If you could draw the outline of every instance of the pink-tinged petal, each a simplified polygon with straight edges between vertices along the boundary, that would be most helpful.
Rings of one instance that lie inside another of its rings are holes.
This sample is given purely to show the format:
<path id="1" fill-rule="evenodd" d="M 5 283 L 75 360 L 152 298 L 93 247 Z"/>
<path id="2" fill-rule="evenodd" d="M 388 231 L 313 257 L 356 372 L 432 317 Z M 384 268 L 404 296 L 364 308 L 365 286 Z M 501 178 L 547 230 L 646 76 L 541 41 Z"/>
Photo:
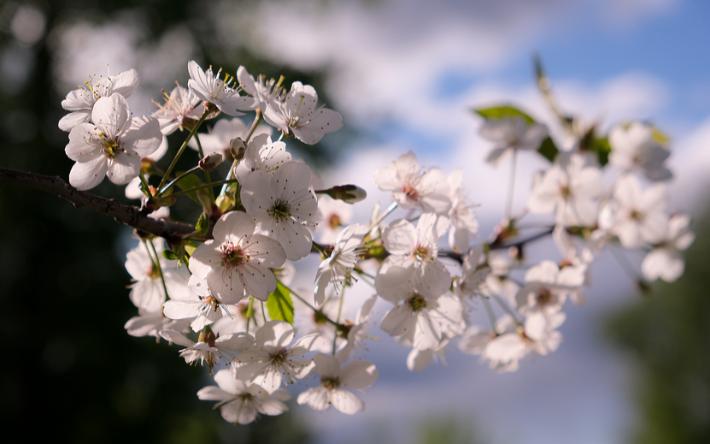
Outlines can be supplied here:
<path id="1" fill-rule="evenodd" d="M 126 97 L 130 96 L 138 85 L 138 77 L 137 73 L 135 69 L 130 69 L 125 71 L 111 77 L 112 87 L 112 92 L 120 94 Z"/>
<path id="2" fill-rule="evenodd" d="M 124 131 L 130 123 L 130 113 L 128 105 L 125 99 L 122 95 L 115 93 L 108 97 L 102 97 L 97 100 L 92 110 L 92 122 L 103 132 L 107 138 L 114 138 Z"/>
<path id="3" fill-rule="evenodd" d="M 414 290 L 415 271 L 411 268 L 405 268 L 397 266 L 383 266 L 380 271 L 375 280 L 375 286 L 378 294 L 383 298 L 393 303 L 396 303 L 410 297 Z"/>
<path id="4" fill-rule="evenodd" d="M 374 364 L 366 361 L 354 361 L 342 369 L 341 376 L 341 382 L 347 387 L 355 389 L 364 389 L 372 385 L 378 377 L 378 372 Z"/>
<path id="5" fill-rule="evenodd" d="M 263 301 L 266 301 L 270 293 L 276 289 L 276 280 L 272 271 L 265 267 L 257 265 L 248 264 L 238 268 L 237 272 L 245 288 L 247 294 Z"/>
<path id="6" fill-rule="evenodd" d="M 65 148 L 66 155 L 72 160 L 79 162 L 86 162 L 95 159 L 100 156 L 103 156 L 103 147 L 97 135 L 95 126 L 88 123 L 82 123 L 72 129 L 69 135 L 69 141 Z"/>
<path id="7" fill-rule="evenodd" d="M 172 300 L 168 300 L 163 306 L 163 312 L 165 316 L 171 319 L 188 319 L 193 318 L 199 315 L 199 302 L 187 302 Z"/>
<path id="8" fill-rule="evenodd" d="M 400 336 L 413 333 L 414 322 L 415 318 L 411 310 L 403 305 L 399 305 L 394 307 L 386 314 L 381 323 L 381 329 L 392 336 Z"/>
<path id="9" fill-rule="evenodd" d="M 450 288 L 451 282 L 451 277 L 448 270 L 442 262 L 438 260 L 434 260 L 424 264 L 421 268 L 421 273 L 416 282 L 416 288 L 424 297 L 437 297 L 445 292 Z"/>
<path id="10" fill-rule="evenodd" d="M 204 279 L 212 270 L 222 266 L 222 257 L 218 250 L 218 244 L 213 240 L 208 240 L 196 249 L 190 259 L 189 264 L 189 268 L 192 273 L 199 276 Z"/>
<path id="11" fill-rule="evenodd" d="M 258 385 L 263 388 L 266 392 L 271 393 L 277 390 L 281 387 L 282 380 L 282 376 L 281 372 L 276 369 L 271 367 L 267 367 L 263 372 L 255 376 L 252 381 L 253 383 Z"/>
<path id="12" fill-rule="evenodd" d="M 252 262 L 268 268 L 277 268 L 282 266 L 286 259 L 286 254 L 282 246 L 276 241 L 268 237 L 261 235 L 253 235 L 243 245 Z"/>
<path id="13" fill-rule="evenodd" d="M 214 376 L 215 381 L 219 387 L 226 392 L 234 395 L 242 392 L 245 390 L 245 386 L 243 382 L 237 379 L 231 369 L 223 369 L 216 372 Z"/>
<path id="14" fill-rule="evenodd" d="M 305 126 L 293 128 L 293 132 L 296 138 L 306 144 L 313 145 L 319 142 L 326 134 L 334 132 L 342 128 L 343 124 L 342 116 L 338 112 L 326 108 L 322 108 L 315 111 L 310 121 Z"/>
<path id="15" fill-rule="evenodd" d="M 239 275 L 236 270 L 231 270 L 220 267 L 209 272 L 206 278 L 210 291 L 223 303 L 230 304 L 238 302 L 245 297 L 244 290 L 244 283 L 242 279 Z"/>
<path id="16" fill-rule="evenodd" d="M 253 235 L 255 226 L 252 218 L 245 213 L 240 211 L 232 211 L 222 216 L 215 225 L 213 231 L 213 236 L 216 242 L 220 242 L 224 241 L 229 236 L 234 239 L 238 239 L 247 236 Z"/>
<path id="17" fill-rule="evenodd" d="M 106 174 L 111 182 L 118 185 L 124 185 L 128 183 L 140 173 L 141 158 L 134 152 L 125 151 L 118 154 L 108 162 L 108 170 Z"/>
<path id="18" fill-rule="evenodd" d="M 76 111 L 65 115 L 59 120 L 58 125 L 59 129 L 68 132 L 78 125 L 88 122 L 90 115 L 89 111 Z"/>
<path id="19" fill-rule="evenodd" d="M 233 397 L 233 394 L 228 393 L 216 386 L 208 386 L 198 390 L 197 395 L 198 399 L 206 401 L 221 401 L 229 399 Z"/>
<path id="20" fill-rule="evenodd" d="M 252 96 L 256 96 L 257 92 L 256 85 L 254 79 L 244 66 L 239 66 L 237 70 L 237 77 L 239 84 L 243 90 Z"/>
<path id="21" fill-rule="evenodd" d="M 255 334 L 255 340 L 259 346 L 285 347 L 293 341 L 294 335 L 294 329 L 290 324 L 280 321 L 269 321 L 257 330 Z"/>
<path id="22" fill-rule="evenodd" d="M 317 411 L 321 411 L 325 410 L 330 406 L 328 392 L 324 387 L 312 387 L 298 395 L 297 402 L 300 405 L 307 405 Z"/>
<path id="23" fill-rule="evenodd" d="M 276 416 L 282 414 L 289 409 L 287 405 L 282 402 L 279 398 L 286 398 L 283 400 L 287 400 L 289 398 L 288 393 L 284 390 L 279 390 L 266 399 L 258 400 L 257 403 L 257 408 L 260 413 L 266 415 L 272 416 Z"/>
<path id="24" fill-rule="evenodd" d="M 401 219 L 389 225 L 383 234 L 384 245 L 387 251 L 395 255 L 406 255 L 413 251 L 416 246 L 417 240 L 417 231 L 414 225 L 408 221 L 403 219 Z"/>
<path id="25" fill-rule="evenodd" d="M 121 141 L 125 148 L 135 151 L 141 157 L 147 157 L 157 151 L 163 141 L 163 138 L 158 121 L 152 117 L 145 116 L 132 118 L 129 129 L 121 136 Z"/>
<path id="26" fill-rule="evenodd" d="M 353 393 L 349 391 L 340 389 L 333 389 L 330 394 L 330 401 L 334 408 L 345 414 L 352 415 L 361 412 L 364 408 L 364 403 Z"/>
<path id="27" fill-rule="evenodd" d="M 101 183 L 107 172 L 108 168 L 108 161 L 104 156 L 100 156 L 92 160 L 85 162 L 79 162 L 75 163 L 70 172 L 69 177 L 69 181 L 72 186 L 79 190 L 87 190 L 93 188 Z"/>

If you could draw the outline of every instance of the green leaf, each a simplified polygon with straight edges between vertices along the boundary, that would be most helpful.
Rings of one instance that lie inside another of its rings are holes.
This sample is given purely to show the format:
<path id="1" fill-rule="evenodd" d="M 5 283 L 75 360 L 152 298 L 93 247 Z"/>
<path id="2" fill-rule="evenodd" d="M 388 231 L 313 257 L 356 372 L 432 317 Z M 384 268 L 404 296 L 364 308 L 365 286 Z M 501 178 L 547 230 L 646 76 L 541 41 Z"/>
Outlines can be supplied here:
<path id="1" fill-rule="evenodd" d="M 559 150 L 556 145 L 552 138 L 548 136 L 543 141 L 537 151 L 542 156 L 550 162 L 554 162 L 556 157 L 559 152 Z"/>
<path id="2" fill-rule="evenodd" d="M 603 137 L 601 138 L 597 138 L 593 140 L 592 147 L 593 151 L 595 151 L 600 165 L 604 166 L 608 163 L 611 150 L 611 145 L 610 145 L 608 137 Z"/>
<path id="3" fill-rule="evenodd" d="M 294 308 L 292 298 L 289 289 L 278 282 L 276 288 L 269 296 L 266 302 L 266 308 L 269 315 L 272 320 L 281 320 L 293 324 L 294 320 Z"/>
<path id="4" fill-rule="evenodd" d="M 512 105 L 499 105 L 496 106 L 473 109 L 473 112 L 477 114 L 485 120 L 497 120 L 518 117 L 523 119 L 526 123 L 531 124 L 536 121 L 526 112 Z"/>
<path id="5" fill-rule="evenodd" d="M 183 191 L 198 187 L 203 183 L 201 179 L 195 174 L 189 174 L 181 179 L 175 184 L 179 189 Z M 193 190 L 185 193 L 189 198 L 199 203 L 200 203 L 199 199 L 197 194 L 199 190 Z"/>

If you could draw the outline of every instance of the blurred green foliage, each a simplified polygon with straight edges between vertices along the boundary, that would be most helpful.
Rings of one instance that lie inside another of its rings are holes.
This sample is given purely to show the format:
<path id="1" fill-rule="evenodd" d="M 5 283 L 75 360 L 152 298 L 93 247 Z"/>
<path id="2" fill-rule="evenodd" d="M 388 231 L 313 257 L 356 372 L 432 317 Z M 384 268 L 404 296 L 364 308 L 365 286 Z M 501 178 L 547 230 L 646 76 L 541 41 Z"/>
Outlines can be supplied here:
<path id="1" fill-rule="evenodd" d="M 696 241 L 687 252 L 685 273 L 679 281 L 672 284 L 659 284 L 653 287 L 649 297 L 614 317 L 610 323 L 610 331 L 613 338 L 631 357 L 635 366 L 635 374 L 633 391 L 638 410 L 637 421 L 632 428 L 629 442 L 641 444 L 700 444 L 710 442 L 710 293 L 710 271 L 706 261 L 710 256 L 710 230 L 707 224 L 710 219 L 709 211 L 693 225 L 698 233 Z"/>

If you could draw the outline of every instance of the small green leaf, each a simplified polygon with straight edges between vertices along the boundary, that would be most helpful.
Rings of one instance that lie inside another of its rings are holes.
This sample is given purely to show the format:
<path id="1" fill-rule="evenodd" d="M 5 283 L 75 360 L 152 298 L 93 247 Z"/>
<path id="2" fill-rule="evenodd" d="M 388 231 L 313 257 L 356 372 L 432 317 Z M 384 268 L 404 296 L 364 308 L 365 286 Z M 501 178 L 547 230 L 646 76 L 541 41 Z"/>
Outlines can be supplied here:
<path id="1" fill-rule="evenodd" d="M 270 318 L 273 320 L 281 320 L 293 324 L 294 320 L 294 308 L 292 298 L 289 289 L 278 282 L 276 288 L 269 296 L 266 302 L 266 308 Z"/>
<path id="2" fill-rule="evenodd" d="M 512 105 L 499 105 L 496 106 L 473 109 L 473 112 L 477 114 L 485 120 L 497 120 L 518 117 L 523 119 L 526 123 L 531 124 L 536 121 L 526 112 Z"/>
<path id="3" fill-rule="evenodd" d="M 556 157 L 559 152 L 559 150 L 556 145 L 552 138 L 548 136 L 543 141 L 537 151 L 542 156 L 550 162 L 554 162 Z"/>
<path id="4" fill-rule="evenodd" d="M 611 152 L 611 146 L 608 137 L 603 137 L 601 138 L 597 138 L 593 140 L 592 149 L 596 152 L 599 163 L 601 166 L 605 166 L 609 161 L 609 156 Z"/>
<path id="5" fill-rule="evenodd" d="M 176 184 L 178 188 L 182 191 L 192 189 L 198 187 L 203 183 L 201 179 L 195 174 L 188 174 L 188 175 L 180 179 Z M 199 203 L 200 203 L 197 193 L 200 190 L 192 190 L 185 193 L 189 198 Z"/>

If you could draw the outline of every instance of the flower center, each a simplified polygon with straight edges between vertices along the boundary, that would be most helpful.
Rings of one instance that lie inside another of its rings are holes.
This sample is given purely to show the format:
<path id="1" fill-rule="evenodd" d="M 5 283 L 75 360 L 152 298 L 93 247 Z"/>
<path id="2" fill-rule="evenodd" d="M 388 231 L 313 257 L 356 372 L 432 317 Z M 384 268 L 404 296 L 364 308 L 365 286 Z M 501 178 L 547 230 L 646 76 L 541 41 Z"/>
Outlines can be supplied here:
<path id="1" fill-rule="evenodd" d="M 272 218 L 279 222 L 289 219 L 291 215 L 290 210 L 290 206 L 288 202 L 281 199 L 277 199 L 272 206 L 267 212 Z"/>
<path id="2" fill-rule="evenodd" d="M 107 138 L 104 136 L 102 136 L 102 141 L 104 153 L 108 158 L 113 158 L 122 151 L 118 140 L 114 138 Z"/>
<path id="3" fill-rule="evenodd" d="M 563 199 L 566 200 L 570 199 L 572 196 L 572 190 L 570 186 L 566 184 L 565 185 L 561 185 L 559 189 L 560 194 Z"/>
<path id="4" fill-rule="evenodd" d="M 536 297 L 536 301 L 538 305 L 547 305 L 551 303 L 553 299 L 553 297 L 552 293 L 549 289 L 545 288 L 542 288 L 537 292 Z"/>
<path id="5" fill-rule="evenodd" d="M 237 396 L 240 400 L 244 402 L 248 402 L 253 400 L 253 395 L 250 393 L 246 392 L 238 395 Z"/>
<path id="6" fill-rule="evenodd" d="M 322 377 L 321 380 L 321 385 L 328 390 L 332 390 L 338 388 L 340 385 L 340 379 L 336 377 Z"/>
<path id="7" fill-rule="evenodd" d="M 428 246 L 421 245 L 417 245 L 417 246 L 414 250 L 413 254 L 416 259 L 421 260 L 425 260 L 431 257 L 431 251 Z"/>
<path id="8" fill-rule="evenodd" d="M 630 211 L 629 215 L 630 219 L 637 222 L 641 222 L 644 218 L 644 214 L 641 212 L 635 209 L 634 209 Z"/>
<path id="9" fill-rule="evenodd" d="M 154 279 L 158 279 L 160 276 L 160 268 L 155 265 L 156 264 L 151 264 L 148 270 L 147 275 L 149 278 Z"/>
<path id="10" fill-rule="evenodd" d="M 325 314 L 321 311 L 320 310 L 316 310 L 313 314 L 313 322 L 317 325 L 325 325 L 328 319 Z"/>
<path id="11" fill-rule="evenodd" d="M 426 299 L 420 295 L 415 293 L 406 301 L 409 305 L 413 312 L 418 312 L 426 308 L 427 304 Z"/>
<path id="12" fill-rule="evenodd" d="M 228 267 L 235 267 L 240 266 L 244 264 L 249 260 L 249 256 L 241 247 L 230 242 L 225 242 L 219 247 L 222 257 L 222 262 L 223 266 Z"/>
<path id="13" fill-rule="evenodd" d="M 329 228 L 334 229 L 339 228 L 342 224 L 342 222 L 340 217 L 337 213 L 333 213 L 328 217 L 327 222 Z"/>
<path id="14" fill-rule="evenodd" d="M 284 348 L 282 348 L 274 352 L 270 353 L 269 358 L 271 363 L 277 365 L 282 364 L 286 362 L 288 358 L 288 351 Z"/>
<path id="15" fill-rule="evenodd" d="M 419 199 L 419 194 L 415 187 L 414 187 L 410 184 L 406 184 L 402 187 L 402 191 L 406 196 L 407 198 L 411 200 L 415 200 L 415 201 Z"/>

